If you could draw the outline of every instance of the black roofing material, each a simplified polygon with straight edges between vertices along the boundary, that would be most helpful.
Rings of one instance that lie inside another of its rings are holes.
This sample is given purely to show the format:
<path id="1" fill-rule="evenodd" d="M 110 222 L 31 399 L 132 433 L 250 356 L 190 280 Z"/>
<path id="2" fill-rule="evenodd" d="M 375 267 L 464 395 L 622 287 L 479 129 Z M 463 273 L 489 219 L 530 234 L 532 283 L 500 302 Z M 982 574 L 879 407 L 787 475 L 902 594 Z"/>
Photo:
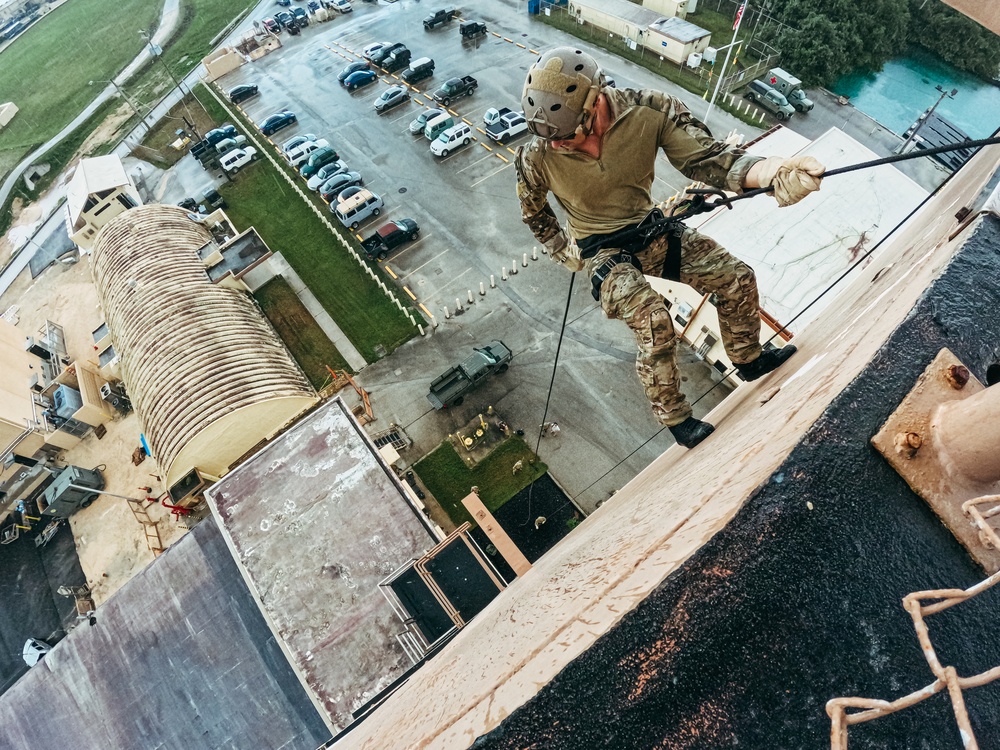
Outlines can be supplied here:
<path id="1" fill-rule="evenodd" d="M 837 398 L 776 473 L 758 489 L 732 521 L 633 612 L 496 729 L 475 742 L 477 750 L 509 748 L 740 748 L 782 750 L 829 747 L 830 723 L 823 706 L 830 697 L 858 695 L 892 700 L 933 682 L 901 598 L 914 590 L 968 587 L 986 576 L 931 511 L 868 443 L 942 346 L 947 346 L 981 379 L 1000 348 L 1000 291 L 996 271 L 1000 258 L 1000 219 L 988 216 L 861 375 Z M 966 675 L 1000 665 L 1000 637 L 996 636 L 1000 592 L 994 590 L 928 619 L 932 640 L 942 661 Z M 851 728 L 851 750 L 909 750 L 962 747 L 946 692 L 896 714 Z M 964 691 L 973 726 L 981 742 L 1000 738 L 1000 683 Z"/>
<path id="2" fill-rule="evenodd" d="M 258 610 L 213 519 L 207 518 L 98 609 L 96 626 L 79 626 L 0 699 L 0 748 L 173 748 L 192 750 L 216 748 L 281 748 L 285 750 L 315 750 L 330 734 L 291 669 Z"/>

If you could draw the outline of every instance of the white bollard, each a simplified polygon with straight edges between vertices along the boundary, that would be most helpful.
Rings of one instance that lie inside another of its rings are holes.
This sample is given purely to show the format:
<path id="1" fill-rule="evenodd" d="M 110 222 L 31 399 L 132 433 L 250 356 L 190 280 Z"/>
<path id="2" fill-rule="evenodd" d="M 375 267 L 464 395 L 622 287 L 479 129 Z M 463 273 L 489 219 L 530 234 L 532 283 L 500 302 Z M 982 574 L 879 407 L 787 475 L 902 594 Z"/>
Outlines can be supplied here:
<path id="1" fill-rule="evenodd" d="M 424 329 L 422 325 L 418 324 L 417 326 L 420 334 L 422 337 L 426 335 Z"/>
<path id="2" fill-rule="evenodd" d="M 462 303 L 460 299 L 456 297 L 456 312 L 462 311 L 464 309 Z"/>
<path id="3" fill-rule="evenodd" d="M 547 254 L 547 248 L 543 245 L 541 249 L 541 250 L 543 254 Z"/>
<path id="4" fill-rule="evenodd" d="M 518 272 L 516 259 L 512 261 L 511 274 L 512 275 L 516 275 Z"/>
<path id="5" fill-rule="evenodd" d="M 412 325 L 417 325 L 416 321 L 413 316 L 412 313 L 407 313 L 409 319 Z"/>
<path id="6" fill-rule="evenodd" d="M 502 272 L 501 279 L 504 281 L 508 280 L 507 279 L 506 267 L 505 266 L 502 268 Z"/>
<path id="7" fill-rule="evenodd" d="M 522 262 L 522 267 L 527 267 L 528 265 L 528 258 L 527 253 L 523 253 Z"/>
<path id="8" fill-rule="evenodd" d="M 479 292 L 480 296 L 485 296 L 486 293 L 485 288 L 485 284 L 484 282 L 480 282 L 480 288 Z"/>
<path id="9" fill-rule="evenodd" d="M 432 328 L 436 329 L 437 328 L 439 324 L 437 318 L 436 318 L 432 316 Z"/>
<path id="10" fill-rule="evenodd" d="M 444 313 L 445 319 L 450 319 L 451 315 L 448 307 L 444 305 Z"/>
<path id="11" fill-rule="evenodd" d="M 470 289 L 468 290 L 467 291 L 467 295 L 468 303 L 473 305 L 474 301 L 473 293 L 471 289 Z"/>
<path id="12" fill-rule="evenodd" d="M 492 273 L 490 276 L 490 287 L 491 289 L 496 288 L 495 276 Z"/>
<path id="13" fill-rule="evenodd" d="M 537 248 L 533 246 L 532 254 L 532 258 L 533 262 L 538 260 L 537 252 Z"/>

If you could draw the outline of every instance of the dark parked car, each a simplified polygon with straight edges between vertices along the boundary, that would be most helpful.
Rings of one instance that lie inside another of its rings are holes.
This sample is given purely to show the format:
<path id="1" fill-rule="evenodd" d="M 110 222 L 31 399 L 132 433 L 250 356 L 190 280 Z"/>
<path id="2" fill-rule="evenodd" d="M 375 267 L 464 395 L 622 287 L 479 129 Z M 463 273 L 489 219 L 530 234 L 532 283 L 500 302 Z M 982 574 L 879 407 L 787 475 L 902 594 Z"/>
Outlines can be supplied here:
<path id="1" fill-rule="evenodd" d="M 292 4 L 290 0 L 276 0 L 279 6 L 288 7 Z"/>
<path id="2" fill-rule="evenodd" d="M 460 33 L 463 39 L 471 39 L 487 34 L 487 28 L 485 23 L 476 21 L 467 21 L 460 24 Z"/>
<path id="3" fill-rule="evenodd" d="M 286 29 L 291 36 L 298 35 L 301 33 L 300 27 L 297 22 L 296 23 L 293 18 L 293 22 L 286 27 Z"/>
<path id="4" fill-rule="evenodd" d="M 293 17 L 300 28 L 305 27 L 309 25 L 308 14 L 304 8 L 300 7 L 297 7 L 292 10 Z"/>
<path id="5" fill-rule="evenodd" d="M 297 122 L 297 116 L 289 110 L 284 110 L 268 117 L 260 123 L 259 128 L 263 135 L 268 136 L 276 132 Z"/>
<path id="6" fill-rule="evenodd" d="M 459 15 L 455 8 L 448 8 L 446 9 L 440 9 L 435 11 L 430 15 L 423 19 L 423 24 L 425 29 L 432 29 L 437 26 L 448 22 Z"/>
<path id="7" fill-rule="evenodd" d="M 337 195 L 346 188 L 357 185 L 363 185 L 363 180 L 359 172 L 349 171 L 337 173 L 321 186 L 319 193 L 322 199 L 328 203 L 336 199 Z"/>
<path id="8" fill-rule="evenodd" d="M 320 168 L 329 164 L 337 162 L 339 157 L 336 151 L 330 147 L 324 147 L 311 154 L 307 161 L 299 167 L 300 176 L 308 180 L 311 177 L 316 174 Z"/>
<path id="9" fill-rule="evenodd" d="M 383 47 L 373 52 L 369 58 L 371 62 L 380 66 L 387 57 L 398 49 L 406 48 L 403 43 L 395 43 Z"/>
<path id="10" fill-rule="evenodd" d="M 349 90 L 354 90 L 370 84 L 376 81 L 378 77 L 374 71 L 370 70 L 361 70 L 351 74 L 345 79 L 344 86 Z"/>
<path id="11" fill-rule="evenodd" d="M 229 138 L 234 138 L 237 134 L 236 128 L 229 124 L 227 124 L 209 131 L 205 136 L 204 140 L 209 145 L 214 145 L 220 141 Z"/>
<path id="12" fill-rule="evenodd" d="M 381 66 L 387 72 L 392 73 L 406 68 L 410 61 L 411 57 L 411 52 L 405 46 L 399 48 L 383 59 Z"/>
<path id="13" fill-rule="evenodd" d="M 423 57 L 412 61 L 407 69 L 400 76 L 403 81 L 410 83 L 415 83 L 420 81 L 433 75 L 435 67 L 435 63 L 431 58 Z"/>
<path id="14" fill-rule="evenodd" d="M 190 211 L 197 211 L 201 213 L 206 213 L 213 208 L 227 208 L 227 204 L 223 197 L 213 187 L 204 191 L 201 195 L 199 199 L 189 197 L 184 199 L 177 204 L 182 207 Z"/>
<path id="15" fill-rule="evenodd" d="M 307 6 L 309 10 L 314 13 L 320 9 L 320 3 L 316 0 L 308 0 Z"/>
<path id="16" fill-rule="evenodd" d="M 370 68 L 369 64 L 364 61 L 357 61 L 349 64 L 338 74 L 338 81 L 343 85 L 348 77 L 353 73 L 364 70 L 369 70 Z"/>
<path id="17" fill-rule="evenodd" d="M 229 90 L 228 97 L 232 103 L 238 103 L 250 98 L 258 94 L 258 86 L 251 84 L 242 84 L 236 86 Z"/>
<path id="18" fill-rule="evenodd" d="M 295 24 L 294 16 L 289 11 L 280 11 L 275 14 L 275 20 L 279 23 L 281 27 L 286 29 Z"/>
<path id="19" fill-rule="evenodd" d="M 270 17 L 263 19 L 262 24 L 265 30 L 273 34 L 277 34 L 280 30 L 280 25 L 273 17 Z"/>
<path id="20" fill-rule="evenodd" d="M 362 241 L 362 246 L 368 256 L 380 260 L 386 259 L 391 251 L 419 237 L 419 227 L 413 219 L 405 218 L 397 221 L 387 223 L 378 229 L 373 235 Z"/>
<path id="21" fill-rule="evenodd" d="M 405 86 L 395 85 L 385 91 L 374 103 L 375 110 L 380 114 L 401 104 L 409 100 L 409 95 L 408 90 Z"/>

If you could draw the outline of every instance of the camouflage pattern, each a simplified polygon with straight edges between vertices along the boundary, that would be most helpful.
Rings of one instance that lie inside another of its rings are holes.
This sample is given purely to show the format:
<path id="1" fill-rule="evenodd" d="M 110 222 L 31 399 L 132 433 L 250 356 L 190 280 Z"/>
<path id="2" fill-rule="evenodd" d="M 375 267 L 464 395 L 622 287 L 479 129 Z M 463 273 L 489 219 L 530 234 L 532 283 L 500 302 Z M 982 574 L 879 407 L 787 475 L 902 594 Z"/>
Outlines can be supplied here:
<path id="1" fill-rule="evenodd" d="M 557 148 L 537 137 L 516 152 L 517 191 L 523 219 L 538 240 L 544 243 L 560 230 L 559 221 L 548 202 L 548 193 L 552 193 L 566 212 L 569 235 L 577 240 L 592 234 L 608 234 L 640 221 L 654 205 L 650 194 L 657 150 L 662 150 L 673 166 L 690 179 L 737 193 L 743 192 L 742 184 L 747 172 L 761 157 L 748 155 L 740 148 L 715 141 L 707 127 L 693 116 L 681 100 L 657 91 L 603 88 L 602 93 L 610 106 L 613 122 L 602 141 L 602 151 L 600 159 L 579 152 Z"/>
<path id="2" fill-rule="evenodd" d="M 619 264 L 610 271 L 601 288 L 601 305 L 607 317 L 624 321 L 635 335 L 638 347 L 636 370 L 657 419 L 666 426 L 677 425 L 693 414 L 680 388 L 680 379 L 675 360 L 676 336 L 670 314 L 662 297 L 652 289 L 643 274 L 660 277 L 667 248 L 667 237 L 660 237 L 638 255 L 643 267 L 643 273 L 630 264 Z M 702 294 L 715 294 L 723 345 L 733 362 L 742 364 L 755 360 L 761 354 L 759 301 L 754 271 L 710 238 L 688 228 L 682 238 L 681 281 Z M 603 250 L 588 263 L 587 270 L 590 275 L 608 258 L 618 251 L 609 248 Z"/>

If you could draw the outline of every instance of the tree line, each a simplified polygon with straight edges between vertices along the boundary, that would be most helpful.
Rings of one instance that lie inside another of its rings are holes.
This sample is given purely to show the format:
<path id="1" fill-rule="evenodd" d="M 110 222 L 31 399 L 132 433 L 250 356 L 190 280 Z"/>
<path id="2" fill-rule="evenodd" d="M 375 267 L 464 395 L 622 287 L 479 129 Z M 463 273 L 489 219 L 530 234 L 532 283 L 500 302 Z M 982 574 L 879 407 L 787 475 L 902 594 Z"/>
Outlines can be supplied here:
<path id="1" fill-rule="evenodd" d="M 907 46 L 914 44 L 925 48 L 956 67 L 988 79 L 996 79 L 1000 73 L 1000 37 L 938 0 L 769 0 L 764 6 L 766 14 L 781 23 L 766 24 L 759 35 L 782 53 L 782 65 L 810 84 L 829 85 L 844 74 L 858 69 L 878 71 L 887 60 L 905 53 Z"/>

